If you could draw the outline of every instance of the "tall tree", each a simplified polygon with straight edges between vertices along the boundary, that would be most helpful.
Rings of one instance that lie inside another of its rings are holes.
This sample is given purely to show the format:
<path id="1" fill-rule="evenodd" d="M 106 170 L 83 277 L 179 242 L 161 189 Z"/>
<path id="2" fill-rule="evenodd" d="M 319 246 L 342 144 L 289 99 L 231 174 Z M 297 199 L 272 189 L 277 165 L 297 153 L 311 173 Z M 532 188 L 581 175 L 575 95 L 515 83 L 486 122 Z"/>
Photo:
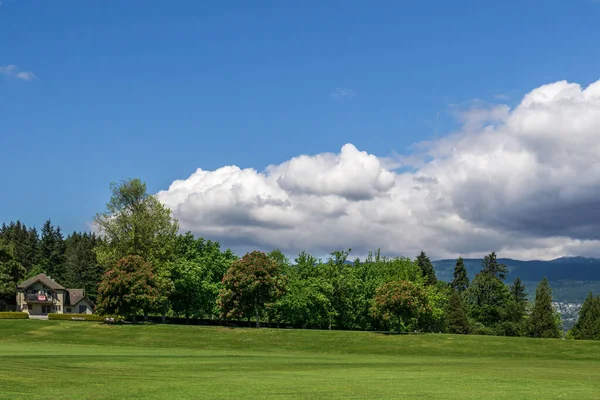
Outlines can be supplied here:
<path id="1" fill-rule="evenodd" d="M 149 263 L 139 256 L 131 255 L 123 258 L 117 262 L 115 266 L 108 270 L 104 275 L 102 281 L 99 286 L 99 293 L 97 309 L 100 314 L 131 317 L 135 320 L 135 315 L 142 310 L 155 308 L 160 301 L 160 294 L 156 277 Z"/>
<path id="2" fill-rule="evenodd" d="M 560 329 L 556 319 L 556 314 L 552 305 L 552 292 L 548 280 L 544 277 L 537 286 L 535 300 L 531 314 L 528 321 L 529 326 L 528 327 L 529 336 L 540 338 L 560 338 Z"/>
<path id="3" fill-rule="evenodd" d="M 15 259 L 13 247 L 0 240 L 0 311 L 10 305 L 14 305 L 16 302 L 16 286 L 21 281 L 25 274 L 25 268 Z"/>
<path id="4" fill-rule="evenodd" d="M 41 232 L 42 234 L 40 242 L 40 265 L 43 270 L 55 280 L 62 281 L 64 277 L 65 245 L 63 236 L 60 227 L 54 227 L 49 219 L 44 222 Z"/>
<path id="5" fill-rule="evenodd" d="M 590 292 L 580 310 L 578 320 L 572 329 L 571 334 L 574 339 L 583 340 L 600 340 L 600 296 L 594 297 Z"/>
<path id="6" fill-rule="evenodd" d="M 96 214 L 94 221 L 103 239 L 104 239 L 97 249 L 98 260 L 105 266 L 109 266 L 126 255 L 138 255 L 150 262 L 155 268 L 172 259 L 179 222 L 171 217 L 171 211 L 160 202 L 155 195 L 148 194 L 146 184 L 138 179 L 130 179 L 120 184 L 112 183 L 110 188 L 112 193 L 105 212 Z"/>
<path id="7" fill-rule="evenodd" d="M 219 294 L 218 303 L 223 318 L 249 317 L 253 313 L 256 320 L 256 328 L 260 327 L 261 316 L 267 304 L 274 302 L 284 294 L 285 282 L 275 262 L 263 252 L 255 251 L 247 254 L 239 260 L 235 261 L 223 278 L 223 287 Z"/>
<path id="8" fill-rule="evenodd" d="M 83 288 L 90 298 L 95 299 L 97 295 L 98 285 L 104 271 L 103 267 L 98 263 L 94 249 L 100 240 L 93 234 L 73 232 L 65 241 L 66 246 L 65 257 L 63 285 L 76 288 Z"/>
<path id="9" fill-rule="evenodd" d="M 460 334 L 469 334 L 469 323 L 464 305 L 458 290 L 454 289 L 450 297 L 446 313 L 446 327 L 449 333 Z"/>
<path id="10" fill-rule="evenodd" d="M 502 264 L 497 261 L 497 256 L 495 252 L 492 252 L 484 257 L 482 264 L 482 273 L 486 274 L 493 277 L 503 280 L 506 278 L 507 269 L 506 265 Z"/>
<path id="11" fill-rule="evenodd" d="M 422 275 L 425 279 L 425 284 L 434 284 L 437 280 L 435 273 L 434 267 L 429 258 L 423 250 L 417 257 L 416 261 L 422 272 Z"/>
<path id="12" fill-rule="evenodd" d="M 460 293 L 464 292 L 469 286 L 469 281 L 467 271 L 465 267 L 463 258 L 459 257 L 456 263 L 454 271 L 453 280 L 451 283 L 452 288 Z"/>

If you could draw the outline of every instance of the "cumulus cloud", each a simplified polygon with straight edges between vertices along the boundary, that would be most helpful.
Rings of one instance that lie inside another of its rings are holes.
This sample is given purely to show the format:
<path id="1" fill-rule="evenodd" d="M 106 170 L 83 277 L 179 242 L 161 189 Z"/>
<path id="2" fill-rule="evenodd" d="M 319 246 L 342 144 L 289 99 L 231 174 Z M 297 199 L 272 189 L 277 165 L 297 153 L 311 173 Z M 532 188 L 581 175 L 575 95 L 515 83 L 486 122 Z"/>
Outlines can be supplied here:
<path id="1" fill-rule="evenodd" d="M 12 65 L 0 66 L 0 75 L 4 75 L 9 77 L 13 77 L 20 80 L 29 81 L 34 80 L 37 76 L 33 72 L 29 71 L 24 71 L 20 70 L 18 66 L 11 64 Z"/>
<path id="2" fill-rule="evenodd" d="M 168 189 L 158 193 L 159 199 L 171 208 L 185 230 L 216 239 L 239 251 L 279 248 L 291 254 L 305 249 L 317 254 L 351 246 L 358 255 L 380 247 L 386 254 L 413 256 L 423 248 L 434 257 L 478 256 L 493 250 L 507 257 L 549 259 L 565 255 L 600 256 L 600 81 L 583 88 L 577 84 L 561 81 L 534 89 L 514 108 L 478 103 L 456 113 L 463 126 L 458 132 L 417 146 L 418 153 L 409 156 L 379 157 L 360 150 L 348 143 L 336 154 L 301 155 L 261 171 L 228 166 L 212 171 L 197 170 L 187 179 L 175 181 Z M 396 166 L 409 166 L 410 172 L 397 172 Z"/>

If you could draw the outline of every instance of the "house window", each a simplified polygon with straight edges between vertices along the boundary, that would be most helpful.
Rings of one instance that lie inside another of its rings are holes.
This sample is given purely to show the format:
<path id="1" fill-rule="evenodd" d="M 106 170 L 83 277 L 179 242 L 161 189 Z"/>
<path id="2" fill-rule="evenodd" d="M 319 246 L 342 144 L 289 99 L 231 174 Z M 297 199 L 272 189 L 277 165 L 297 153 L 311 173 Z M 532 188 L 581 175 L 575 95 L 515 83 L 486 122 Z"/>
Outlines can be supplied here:
<path id="1" fill-rule="evenodd" d="M 82 314 L 86 313 L 87 308 L 86 305 L 79 305 L 79 313 Z"/>
<path id="2" fill-rule="evenodd" d="M 61 307 L 60 305 L 56 305 L 55 307 L 55 311 L 59 312 L 61 311 Z"/>
<path id="3" fill-rule="evenodd" d="M 66 313 L 71 313 L 71 308 L 66 308 Z"/>

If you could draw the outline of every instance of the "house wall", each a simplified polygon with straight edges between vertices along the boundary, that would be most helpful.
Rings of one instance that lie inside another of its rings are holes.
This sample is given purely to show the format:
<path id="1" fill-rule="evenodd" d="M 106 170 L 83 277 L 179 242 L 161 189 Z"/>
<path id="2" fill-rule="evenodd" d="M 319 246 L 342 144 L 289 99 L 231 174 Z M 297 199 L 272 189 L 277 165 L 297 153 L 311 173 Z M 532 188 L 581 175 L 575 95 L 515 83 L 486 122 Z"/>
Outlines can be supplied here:
<path id="1" fill-rule="evenodd" d="M 32 303 L 30 304 L 32 308 L 30 311 L 28 304 L 25 300 L 26 293 L 34 293 L 45 292 L 53 297 L 53 304 L 46 304 L 52 308 L 47 312 L 62 313 L 64 308 L 63 306 L 65 298 L 65 290 L 53 290 L 40 283 L 39 281 L 24 290 L 18 289 L 16 297 L 18 311 L 23 311 L 35 315 L 42 314 L 42 304 Z"/>
<path id="2" fill-rule="evenodd" d="M 65 307 L 64 312 L 65 313 L 80 314 L 93 314 L 93 305 L 86 299 L 82 299 L 80 302 L 73 306 L 69 306 Z M 79 311 L 79 307 L 85 305 L 86 309 L 84 313 Z"/>

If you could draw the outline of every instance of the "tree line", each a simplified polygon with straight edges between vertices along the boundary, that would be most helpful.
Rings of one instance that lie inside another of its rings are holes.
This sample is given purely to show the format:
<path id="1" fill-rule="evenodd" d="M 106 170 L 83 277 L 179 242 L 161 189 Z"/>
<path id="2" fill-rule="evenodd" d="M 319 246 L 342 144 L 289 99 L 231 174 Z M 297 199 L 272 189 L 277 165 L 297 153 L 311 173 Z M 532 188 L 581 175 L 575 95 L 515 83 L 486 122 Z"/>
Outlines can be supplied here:
<path id="1" fill-rule="evenodd" d="M 481 270 L 470 282 L 462 258 L 457 259 L 452 282 L 439 281 L 428 255 L 423 251 L 414 259 L 403 257 L 385 257 L 377 250 L 363 259 L 350 259 L 351 249 L 334 251 L 323 261 L 304 251 L 291 261 L 278 249 L 268 253 L 254 251 L 239 257 L 230 250 L 222 250 L 218 242 L 194 237 L 191 233 L 179 234 L 179 224 L 155 196 L 148 194 L 144 183 L 136 178 L 111 185 L 112 194 L 105 211 L 97 214 L 93 220 L 99 234 L 75 232 L 64 238 L 60 229 L 47 221 L 39 233 L 19 222 L 3 225 L 0 231 L 0 296 L 5 305 L 14 300 L 14 287 L 20 280 L 44 271 L 65 286 L 82 287 L 96 301 L 98 313 L 135 320 L 140 315 L 182 316 L 186 318 L 223 319 L 248 319 L 259 327 L 261 323 L 290 325 L 306 328 L 439 332 L 556 338 L 561 336 L 560 315 L 552 308 L 552 291 L 545 278 L 537 286 L 534 302 L 529 302 L 524 286 L 518 278 L 510 284 L 505 283 L 507 269 L 493 252 L 483 257 Z M 580 319 L 568 336 L 578 339 L 599 338 L 600 298 L 591 296 L 582 307 Z"/>

